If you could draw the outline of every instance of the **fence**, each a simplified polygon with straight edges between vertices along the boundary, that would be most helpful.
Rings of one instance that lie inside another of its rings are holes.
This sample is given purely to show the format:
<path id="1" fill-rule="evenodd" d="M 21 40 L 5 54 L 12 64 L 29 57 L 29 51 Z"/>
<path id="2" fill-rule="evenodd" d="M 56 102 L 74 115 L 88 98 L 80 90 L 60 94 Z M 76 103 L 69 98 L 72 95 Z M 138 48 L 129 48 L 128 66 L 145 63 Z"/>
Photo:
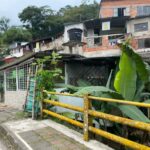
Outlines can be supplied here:
<path id="1" fill-rule="evenodd" d="M 114 103 L 125 104 L 130 105 L 143 107 L 148 108 L 150 108 L 150 104 L 135 102 L 128 101 L 122 100 L 111 99 L 107 98 L 102 98 L 85 95 L 86 96 L 81 96 L 70 94 L 60 93 L 45 91 L 44 89 L 43 93 L 45 93 L 53 95 L 58 95 L 67 96 L 78 97 L 83 98 L 84 102 L 84 106 L 83 108 L 81 107 L 74 106 L 67 104 L 51 100 L 44 99 L 42 100 L 43 104 L 48 104 L 65 108 L 80 112 L 84 114 L 84 119 L 83 123 L 80 122 L 66 117 L 51 111 L 44 108 L 44 105 L 43 106 L 42 110 L 42 114 L 44 113 L 62 120 L 79 127 L 83 129 L 84 136 L 84 140 L 87 141 L 89 140 L 89 132 L 99 135 L 105 138 L 121 144 L 128 147 L 133 149 L 144 150 L 150 150 L 150 147 L 143 145 L 127 139 L 111 133 L 105 131 L 94 127 L 93 128 L 92 123 L 93 117 L 104 119 L 132 127 L 146 131 L 150 132 L 150 124 L 121 117 L 104 113 L 94 110 L 92 110 L 92 105 L 91 101 L 94 100 L 108 102 Z"/>

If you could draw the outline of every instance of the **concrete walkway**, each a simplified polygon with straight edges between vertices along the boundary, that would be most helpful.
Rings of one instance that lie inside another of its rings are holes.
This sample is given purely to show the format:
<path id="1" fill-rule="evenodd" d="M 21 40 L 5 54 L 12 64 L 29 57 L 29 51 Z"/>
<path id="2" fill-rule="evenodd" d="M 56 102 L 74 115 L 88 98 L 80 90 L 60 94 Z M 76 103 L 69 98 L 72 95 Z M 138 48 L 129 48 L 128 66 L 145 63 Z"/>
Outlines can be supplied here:
<path id="1" fill-rule="evenodd" d="M 9 144 L 8 150 L 10 149 L 13 150 L 91 150 L 89 149 L 98 150 L 112 150 L 112 149 L 105 145 L 94 140 L 92 140 L 88 142 L 83 141 L 83 135 L 63 125 L 57 123 L 50 120 L 46 120 L 38 121 L 30 119 L 24 119 L 18 120 L 18 119 L 15 114 L 17 110 L 12 108 L 10 109 L 2 109 L 0 106 L 0 118 L 4 118 L 0 120 L 0 132 L 4 137 L 5 135 L 11 144 L 11 148 Z"/>

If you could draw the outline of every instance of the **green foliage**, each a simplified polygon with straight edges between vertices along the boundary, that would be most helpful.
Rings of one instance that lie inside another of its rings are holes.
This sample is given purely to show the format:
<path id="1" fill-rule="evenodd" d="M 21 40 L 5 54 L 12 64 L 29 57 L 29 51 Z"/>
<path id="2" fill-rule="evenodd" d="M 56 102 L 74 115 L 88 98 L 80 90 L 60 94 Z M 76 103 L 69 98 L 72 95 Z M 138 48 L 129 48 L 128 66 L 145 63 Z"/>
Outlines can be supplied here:
<path id="1" fill-rule="evenodd" d="M 128 116 L 128 117 L 133 119 L 136 120 L 144 122 L 150 123 L 150 121 L 144 114 L 141 110 L 134 106 L 122 105 L 120 105 L 118 106 L 121 111 L 122 111 L 124 115 Z"/>
<path id="2" fill-rule="evenodd" d="M 86 81 L 80 79 L 80 80 L 77 81 L 78 86 L 81 87 L 92 86 L 90 82 Z"/>
<path id="3" fill-rule="evenodd" d="M 113 92 L 113 91 L 105 87 L 101 86 L 88 86 L 90 87 L 86 86 L 88 87 L 84 87 L 74 94 L 80 95 L 84 95 L 89 94 L 90 95 L 94 95 L 98 96 L 98 93 L 100 96 L 101 92 Z"/>
<path id="4" fill-rule="evenodd" d="M 142 81 L 145 83 L 148 82 L 149 78 L 149 74 L 148 70 L 149 66 L 148 63 L 146 66 L 146 63 L 142 60 L 141 56 L 138 55 L 138 54 L 134 52 L 132 47 L 129 45 L 128 41 L 124 43 L 121 45 L 121 50 L 128 55 L 128 57 L 132 58 L 132 59 L 135 63 L 136 64 L 136 68 L 135 68 L 137 72 L 137 73 Z"/>
<path id="5" fill-rule="evenodd" d="M 136 67 L 135 63 L 131 57 L 127 57 L 129 56 L 127 54 L 123 52 L 121 58 L 120 57 L 119 69 L 120 69 L 116 75 L 114 85 L 115 88 L 118 93 L 122 94 L 123 98 L 129 100 L 133 100 L 136 90 L 136 82 L 137 78 Z"/>
<path id="6" fill-rule="evenodd" d="M 91 4 L 83 3 L 79 6 L 75 6 L 73 7 L 69 5 L 68 5 L 65 7 L 60 9 L 58 13 L 59 15 L 63 17 L 63 21 L 66 22 L 80 22 L 86 20 L 97 18 L 98 18 L 99 10 L 99 4 L 95 1 Z"/>
<path id="7" fill-rule="evenodd" d="M 62 33 L 64 29 L 64 23 L 73 22 L 79 22 L 90 19 L 97 18 L 98 18 L 99 9 L 99 5 L 98 3 L 94 1 L 92 4 L 87 4 L 86 2 L 80 5 L 81 6 L 75 6 L 73 7 L 69 5 L 65 6 L 67 7 L 62 8 L 58 11 L 57 12 L 53 10 L 49 7 L 47 6 L 39 7 L 33 6 L 29 6 L 22 11 L 19 15 L 20 21 L 23 22 L 25 27 L 32 33 L 33 37 L 33 39 L 38 39 L 44 37 L 50 36 L 54 36 L 54 37 L 58 34 Z"/>
<path id="8" fill-rule="evenodd" d="M 59 60 L 61 57 L 60 55 L 54 52 L 52 52 L 51 56 L 45 56 L 45 57 L 41 59 L 37 59 L 36 61 L 37 67 L 38 65 L 37 78 L 37 90 L 38 88 L 40 92 L 41 91 L 45 89 L 46 90 L 50 91 L 54 91 L 55 84 L 55 80 L 59 78 L 63 78 L 61 74 L 62 74 L 62 71 L 59 67 L 58 69 L 58 64 Z M 50 69 L 48 68 L 43 68 L 43 66 L 47 63 L 49 63 Z"/>
<path id="9" fill-rule="evenodd" d="M 7 18 L 5 17 L 1 17 L 3 18 L 0 18 L 0 33 L 3 33 L 7 31 L 9 27 L 9 22 L 11 21 Z"/>
<path id="10" fill-rule="evenodd" d="M 8 29 L 3 35 L 3 39 L 4 43 L 10 44 L 17 41 L 18 42 L 26 41 L 30 41 L 32 39 L 32 35 L 31 34 L 28 30 L 21 28 L 12 27 Z"/>
<path id="11" fill-rule="evenodd" d="M 54 15 L 54 11 L 49 7 L 47 6 L 39 7 L 33 6 L 29 6 L 23 10 L 19 15 L 20 20 L 24 23 L 26 28 L 29 29 L 32 34 L 34 39 L 36 38 L 40 38 L 44 37 L 49 36 L 51 28 L 49 24 L 48 25 L 48 20 L 49 16 L 53 16 Z"/>
<path id="12" fill-rule="evenodd" d="M 142 92 L 144 88 L 145 82 L 146 84 L 149 80 L 149 72 L 148 70 L 149 66 L 144 63 L 141 57 L 136 54 L 127 42 L 124 43 L 120 45 L 122 52 L 122 56 L 121 54 L 119 65 L 119 69 L 115 77 L 114 86 L 116 90 L 116 91 L 109 89 L 111 74 L 110 75 L 107 85 L 107 87 L 97 86 L 84 87 L 80 88 L 78 86 L 78 91 L 75 93 L 81 95 L 88 94 L 99 97 L 103 97 L 117 99 L 128 100 L 133 101 L 137 101 L 141 100 Z M 122 112 L 122 115 L 124 115 L 132 119 L 133 119 L 145 122 L 150 122 L 150 121 L 144 114 L 140 109 L 134 106 L 129 106 L 111 103 L 93 101 L 93 107 L 97 110 L 99 110 L 105 112 L 111 112 L 112 108 Z M 143 94 L 147 96 L 149 94 Z"/>

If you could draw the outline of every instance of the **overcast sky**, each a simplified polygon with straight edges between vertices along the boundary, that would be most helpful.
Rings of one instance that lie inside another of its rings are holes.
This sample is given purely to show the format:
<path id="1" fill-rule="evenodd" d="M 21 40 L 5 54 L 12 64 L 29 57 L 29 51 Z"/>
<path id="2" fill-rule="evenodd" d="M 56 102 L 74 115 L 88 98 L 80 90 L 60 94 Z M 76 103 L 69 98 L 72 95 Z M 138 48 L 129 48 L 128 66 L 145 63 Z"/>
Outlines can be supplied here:
<path id="1" fill-rule="evenodd" d="M 77 5 L 81 4 L 81 1 L 83 0 L 0 0 L 1 4 L 0 5 L 0 17 L 4 16 L 10 19 L 12 25 L 16 25 L 20 24 L 18 17 L 18 13 L 19 13 L 25 8 L 30 5 L 42 6 L 47 5 L 51 7 L 51 8 L 55 10 L 59 10 L 59 8 L 64 7 L 64 6 L 69 4 L 70 5 Z M 91 2 L 94 0 L 90 0 Z M 98 2 L 101 0 L 97 0 Z"/>

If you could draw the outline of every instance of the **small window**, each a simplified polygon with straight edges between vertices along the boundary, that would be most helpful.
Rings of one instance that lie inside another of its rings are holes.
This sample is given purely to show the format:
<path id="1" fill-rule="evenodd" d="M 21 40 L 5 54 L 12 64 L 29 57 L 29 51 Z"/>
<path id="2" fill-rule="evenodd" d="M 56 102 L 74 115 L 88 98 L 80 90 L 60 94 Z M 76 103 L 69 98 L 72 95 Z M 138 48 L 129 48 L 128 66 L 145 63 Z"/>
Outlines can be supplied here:
<path id="1" fill-rule="evenodd" d="M 114 8 L 114 17 L 118 17 L 129 16 L 129 7 L 125 7 L 127 8 Z"/>
<path id="2" fill-rule="evenodd" d="M 135 32 L 146 31 L 148 30 L 148 22 L 144 22 L 146 23 L 142 23 L 136 24 L 134 26 L 134 30 Z"/>
<path id="3" fill-rule="evenodd" d="M 139 39 L 138 42 L 138 47 L 139 49 L 146 48 L 150 48 L 150 38 L 147 38 L 143 39 Z"/>
<path id="4" fill-rule="evenodd" d="M 137 16 L 141 16 L 150 15 L 150 6 L 138 6 L 137 9 Z"/>
<path id="5" fill-rule="evenodd" d="M 102 38 L 100 36 L 100 29 L 98 28 L 99 29 L 94 29 L 94 37 L 95 35 L 94 40 L 94 45 L 101 45 L 102 43 Z"/>

